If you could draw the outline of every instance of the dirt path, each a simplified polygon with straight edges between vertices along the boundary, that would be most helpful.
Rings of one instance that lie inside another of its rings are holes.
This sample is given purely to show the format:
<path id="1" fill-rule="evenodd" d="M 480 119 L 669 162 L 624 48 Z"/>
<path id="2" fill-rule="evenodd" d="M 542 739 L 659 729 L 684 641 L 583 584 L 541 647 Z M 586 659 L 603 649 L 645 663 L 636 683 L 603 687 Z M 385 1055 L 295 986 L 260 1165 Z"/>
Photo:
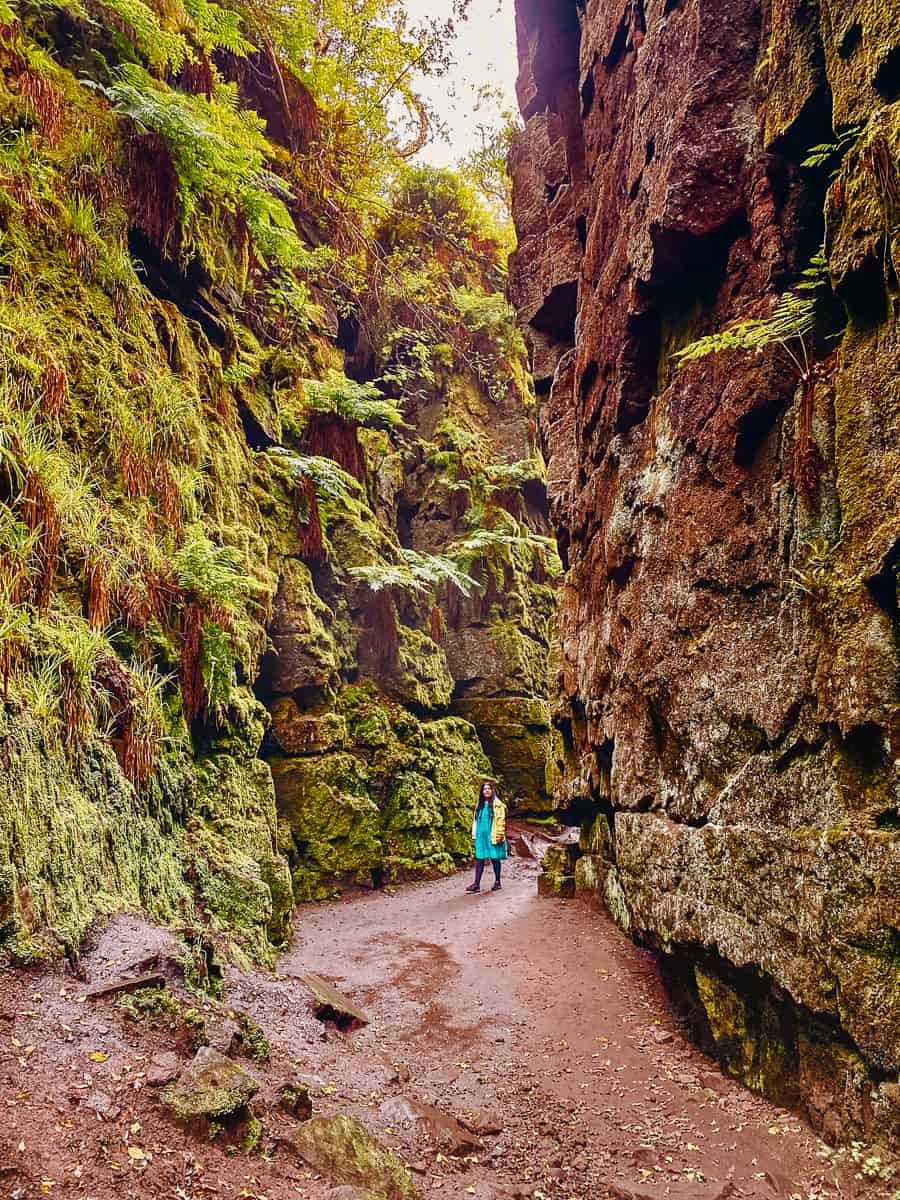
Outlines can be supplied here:
<path id="1" fill-rule="evenodd" d="M 166 1118 L 147 1076 L 161 1050 L 189 1057 L 183 1030 L 162 1030 L 126 1020 L 115 1004 L 82 1000 L 85 986 L 56 969 L 0 977 L 0 1195 L 20 1200 L 47 1194 L 105 1197 L 303 1197 L 320 1200 L 329 1188 L 283 1148 L 295 1121 L 276 1107 L 277 1088 L 288 1079 L 308 1084 L 317 1114 L 353 1113 L 411 1165 L 422 1197 L 545 1197 L 549 1200 L 772 1198 L 811 1200 L 877 1194 L 845 1175 L 838 1190 L 817 1151 L 821 1145 L 804 1123 L 725 1079 L 683 1036 L 670 1016 L 653 959 L 635 948 L 605 917 L 581 903 L 538 899 L 535 865 L 517 859 L 509 864 L 503 892 L 466 896 L 461 875 L 300 911 L 295 944 L 276 976 L 228 971 L 224 1005 L 200 1004 L 210 1040 L 226 1049 L 236 1009 L 248 1013 L 262 1026 L 274 1047 L 270 1063 L 249 1066 L 262 1084 L 258 1106 L 266 1126 L 261 1151 L 250 1155 L 181 1131 Z M 167 934 L 133 918 L 116 919 L 85 962 L 95 984 L 170 943 Z M 346 1036 L 316 1020 L 298 973 L 311 970 L 332 979 L 367 1010 L 372 1023 Z M 414 1121 L 416 1103 L 432 1105 L 483 1132 L 453 1153 L 433 1119 Z"/>

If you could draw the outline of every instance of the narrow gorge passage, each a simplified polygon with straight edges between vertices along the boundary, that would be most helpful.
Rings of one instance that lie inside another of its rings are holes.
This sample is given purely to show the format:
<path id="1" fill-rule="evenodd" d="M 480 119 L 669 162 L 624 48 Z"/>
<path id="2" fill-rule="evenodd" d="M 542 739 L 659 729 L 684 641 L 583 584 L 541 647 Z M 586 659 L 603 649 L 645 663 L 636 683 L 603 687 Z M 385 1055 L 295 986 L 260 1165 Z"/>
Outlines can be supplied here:
<path id="1" fill-rule="evenodd" d="M 315 1117 L 354 1116 L 410 1166 L 420 1196 L 508 1200 L 531 1196 L 567 1200 L 705 1200 L 872 1196 L 882 1193 L 816 1156 L 820 1144 L 805 1123 L 729 1080 L 687 1040 L 671 1014 L 654 955 L 639 950 L 601 913 L 583 902 L 539 898 L 533 861 L 514 859 L 502 893 L 466 896 L 463 875 L 299 910 L 295 944 L 273 975 L 226 970 L 225 1003 L 200 1002 L 195 1010 L 212 1045 L 224 1048 L 233 1037 L 235 1013 L 256 1021 L 272 1046 L 269 1060 L 246 1064 L 261 1087 L 255 1104 L 268 1113 L 261 1156 L 234 1155 L 220 1137 L 203 1141 L 172 1126 L 156 1102 L 167 1053 L 185 1054 L 184 1036 L 134 1023 L 113 1000 L 79 1002 L 87 988 L 61 972 L 35 972 L 0 982 L 0 1031 L 7 1050 L 0 1061 L 0 1195 L 18 1198 L 75 1194 L 98 1198 L 203 1196 L 322 1200 L 367 1195 L 366 1189 L 341 1191 L 342 1168 L 323 1180 L 291 1153 L 295 1117 L 276 1103 L 284 1081 L 308 1088 Z M 133 918 L 119 918 L 82 962 L 96 986 L 120 977 L 125 966 L 155 953 L 164 963 L 171 936 Z M 316 1020 L 299 975 L 311 971 L 333 980 L 369 1017 L 371 1024 L 345 1034 Z"/>
<path id="2" fill-rule="evenodd" d="M 294 1200 L 900 1200 L 900 0 L 0 0 L 0 1200 Z M 472 809 L 487 782 L 509 809 L 513 851 L 502 892 L 466 895 L 467 869 L 504 814 Z"/>

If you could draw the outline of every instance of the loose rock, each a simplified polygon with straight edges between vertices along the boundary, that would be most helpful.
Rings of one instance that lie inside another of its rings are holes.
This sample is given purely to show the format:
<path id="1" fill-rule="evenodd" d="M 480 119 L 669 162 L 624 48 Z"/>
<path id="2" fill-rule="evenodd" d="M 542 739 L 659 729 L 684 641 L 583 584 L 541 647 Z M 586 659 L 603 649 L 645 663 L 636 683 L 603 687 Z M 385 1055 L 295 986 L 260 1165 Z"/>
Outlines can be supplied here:
<path id="1" fill-rule="evenodd" d="M 209 1046 L 200 1047 L 192 1061 L 182 1072 L 179 1078 L 168 1086 L 162 1094 L 161 1101 L 178 1120 L 187 1122 L 199 1118 L 226 1118 L 240 1113 L 259 1090 L 259 1082 L 240 1066 Z"/>
<path id="2" fill-rule="evenodd" d="M 340 1184 L 363 1187 L 368 1200 L 419 1200 L 409 1170 L 396 1154 L 380 1145 L 356 1118 L 344 1116 L 314 1118 L 291 1133 L 285 1140 L 286 1146 L 311 1168 Z"/>

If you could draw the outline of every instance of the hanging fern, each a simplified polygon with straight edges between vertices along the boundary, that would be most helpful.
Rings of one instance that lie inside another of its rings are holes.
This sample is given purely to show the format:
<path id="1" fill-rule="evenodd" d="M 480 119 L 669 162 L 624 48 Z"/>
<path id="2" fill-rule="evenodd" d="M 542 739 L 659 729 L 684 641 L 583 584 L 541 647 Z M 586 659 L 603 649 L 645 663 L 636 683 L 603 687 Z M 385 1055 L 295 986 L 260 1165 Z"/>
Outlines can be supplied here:
<path id="1" fill-rule="evenodd" d="M 185 542 L 175 555 L 174 564 L 179 585 L 186 592 L 191 592 L 204 602 L 232 613 L 256 591 L 253 581 L 247 576 L 239 552 L 234 548 L 217 546 L 208 538 L 199 524 L 188 530 Z"/>
<path id="2" fill-rule="evenodd" d="M 253 112 L 238 108 L 236 86 L 217 82 L 213 99 L 166 89 L 135 64 L 124 64 L 115 83 L 102 88 L 118 112 L 129 117 L 142 132 L 158 134 L 170 150 L 177 178 L 181 217 L 189 245 L 197 240 L 196 222 L 203 202 L 217 203 L 223 210 L 244 216 L 259 258 L 270 258 L 284 269 L 317 269 L 321 259 L 302 245 L 284 200 L 291 198 L 282 180 L 264 168 L 268 145 L 264 136 L 264 122 Z"/>
<path id="3" fill-rule="evenodd" d="M 195 24 L 195 39 L 207 54 L 218 49 L 239 57 L 255 52 L 256 47 L 244 37 L 240 27 L 242 18 L 239 12 L 205 0 L 184 0 L 184 8 Z"/>
<path id="4" fill-rule="evenodd" d="M 358 498 L 362 490 L 359 482 L 330 459 L 315 455 L 295 455 L 281 447 L 274 447 L 269 453 L 280 461 L 295 480 L 310 479 L 318 495 L 327 500 L 346 501 Z"/>
<path id="5" fill-rule="evenodd" d="M 303 392 L 310 409 L 315 412 L 336 414 L 351 424 L 373 428 L 395 428 L 403 424 L 403 416 L 396 402 L 385 398 L 378 388 L 371 383 L 361 384 L 350 379 L 341 372 L 331 369 L 323 380 L 303 380 Z"/>
<path id="6" fill-rule="evenodd" d="M 738 323 L 724 330 L 702 337 L 672 355 L 677 368 L 723 350 L 762 351 L 772 345 L 778 345 L 785 349 L 803 374 L 808 373 L 809 367 L 805 339 L 814 332 L 818 291 L 827 283 L 828 265 L 823 249 L 818 252 L 804 271 L 795 291 L 782 294 L 769 317 L 752 319 Z"/>
<path id="7" fill-rule="evenodd" d="M 816 169 L 824 167 L 831 167 L 829 178 L 834 179 L 839 173 L 843 159 L 859 138 L 864 128 L 864 124 L 857 124 L 850 127 L 833 142 L 817 144 L 811 148 L 808 155 L 801 163 L 802 167 L 809 169 Z"/>
<path id="8" fill-rule="evenodd" d="M 367 585 L 370 591 L 377 592 L 396 589 L 409 591 L 424 595 L 451 583 L 468 597 L 477 586 L 476 582 L 469 576 L 448 556 L 421 554 L 411 549 L 404 549 L 400 550 L 403 560 L 400 564 L 389 564 L 350 568 L 349 574 Z"/>
<path id="9" fill-rule="evenodd" d="M 163 27 L 156 13 L 142 0 L 104 0 L 103 7 L 110 16 L 110 22 L 134 47 L 140 56 L 156 71 L 177 73 L 191 54 L 188 43 L 182 35 Z"/>

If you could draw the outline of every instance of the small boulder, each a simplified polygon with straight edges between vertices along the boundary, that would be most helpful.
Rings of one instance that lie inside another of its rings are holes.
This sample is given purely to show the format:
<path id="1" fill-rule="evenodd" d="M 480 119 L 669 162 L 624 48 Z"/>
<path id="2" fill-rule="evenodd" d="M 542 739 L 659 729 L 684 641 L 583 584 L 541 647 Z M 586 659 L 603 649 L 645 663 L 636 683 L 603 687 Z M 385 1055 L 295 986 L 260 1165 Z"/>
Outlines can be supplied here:
<path id="1" fill-rule="evenodd" d="M 483 1146 L 479 1139 L 452 1115 L 434 1106 L 417 1101 L 406 1101 L 414 1116 L 417 1130 L 424 1132 L 425 1136 L 439 1149 L 452 1157 L 460 1157 L 482 1150 Z"/>
<path id="2" fill-rule="evenodd" d="M 467 1113 L 460 1117 L 461 1124 L 472 1133 L 479 1135 L 496 1135 L 503 1132 L 504 1126 L 502 1118 L 498 1114 L 488 1111 L 477 1111 L 473 1113 Z"/>
<path id="3" fill-rule="evenodd" d="M 409 1170 L 397 1155 L 380 1145 L 356 1118 L 344 1116 L 314 1118 L 287 1135 L 284 1144 L 312 1169 L 330 1179 L 337 1185 L 360 1188 L 367 1200 L 419 1200 Z"/>
<path id="4" fill-rule="evenodd" d="M 416 1114 L 411 1103 L 403 1097 L 391 1097 L 384 1101 L 379 1108 L 379 1114 L 386 1123 L 392 1126 L 411 1127 L 417 1119 Z"/>
<path id="5" fill-rule="evenodd" d="M 177 1080 L 166 1087 L 161 1096 L 162 1103 L 179 1121 L 188 1122 L 199 1119 L 220 1119 L 239 1114 L 259 1090 L 259 1083 L 255 1078 L 236 1063 L 209 1046 L 202 1046 Z"/>
<path id="6" fill-rule="evenodd" d="M 320 1020 L 333 1023 L 341 1029 L 350 1030 L 369 1023 L 369 1018 L 365 1012 L 327 980 L 313 973 L 309 972 L 298 976 L 312 992 L 315 1000 L 315 1015 Z"/>
<path id="7" fill-rule="evenodd" d="M 159 1052 L 152 1057 L 145 1074 L 145 1082 L 152 1087 L 162 1087 L 175 1079 L 179 1072 L 179 1058 L 174 1052 Z"/>
<path id="8" fill-rule="evenodd" d="M 308 1087 L 304 1083 L 295 1080 L 283 1085 L 279 1091 L 279 1106 L 283 1111 L 299 1120 L 307 1120 L 312 1116 L 313 1106 Z"/>
<path id="9" fill-rule="evenodd" d="M 83 1107 L 92 1111 L 102 1120 L 115 1120 L 121 1115 L 121 1108 L 108 1094 L 101 1092 L 92 1092 L 82 1101 Z"/>

